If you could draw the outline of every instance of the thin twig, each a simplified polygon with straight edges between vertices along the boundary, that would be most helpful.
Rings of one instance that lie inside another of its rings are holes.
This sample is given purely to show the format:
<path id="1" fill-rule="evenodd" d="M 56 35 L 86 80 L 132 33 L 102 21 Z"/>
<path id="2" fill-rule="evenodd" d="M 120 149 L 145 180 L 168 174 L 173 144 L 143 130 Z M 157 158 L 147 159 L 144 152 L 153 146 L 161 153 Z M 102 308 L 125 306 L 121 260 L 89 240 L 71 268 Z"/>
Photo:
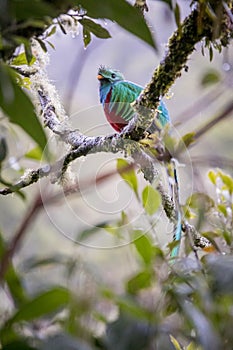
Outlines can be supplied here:
<path id="1" fill-rule="evenodd" d="M 194 136 L 196 141 L 198 139 L 205 134 L 213 127 L 221 121 L 225 119 L 230 116 L 233 112 L 233 101 L 226 106 L 226 107 L 219 115 L 196 131 Z"/>

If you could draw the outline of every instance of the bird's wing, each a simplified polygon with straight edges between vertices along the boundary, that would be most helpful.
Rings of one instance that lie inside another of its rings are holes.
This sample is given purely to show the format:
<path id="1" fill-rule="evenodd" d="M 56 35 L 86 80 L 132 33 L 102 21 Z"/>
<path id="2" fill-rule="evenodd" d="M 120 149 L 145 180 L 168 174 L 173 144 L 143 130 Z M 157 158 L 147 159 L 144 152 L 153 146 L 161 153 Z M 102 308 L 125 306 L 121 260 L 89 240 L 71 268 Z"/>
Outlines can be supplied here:
<path id="1" fill-rule="evenodd" d="M 112 90 L 112 100 L 115 102 L 126 102 L 130 103 L 137 99 L 143 89 L 143 87 L 128 81 L 120 81 L 113 85 Z"/>
<path id="2" fill-rule="evenodd" d="M 126 121 L 128 121 L 133 117 L 134 111 L 130 104 L 131 103 L 137 99 L 143 89 L 142 87 L 131 82 L 127 81 L 122 81 L 118 82 L 112 86 L 110 103 L 109 104 L 109 110 L 120 116 Z"/>

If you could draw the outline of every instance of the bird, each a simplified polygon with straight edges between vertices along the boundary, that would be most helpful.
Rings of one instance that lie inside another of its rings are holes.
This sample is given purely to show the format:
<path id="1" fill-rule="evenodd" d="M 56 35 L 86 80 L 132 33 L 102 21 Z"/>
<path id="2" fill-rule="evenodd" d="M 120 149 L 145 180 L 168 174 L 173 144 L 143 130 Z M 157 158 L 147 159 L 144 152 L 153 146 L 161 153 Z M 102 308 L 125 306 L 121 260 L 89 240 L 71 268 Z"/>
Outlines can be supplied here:
<path id="1" fill-rule="evenodd" d="M 123 129 L 129 122 L 135 114 L 135 112 L 131 104 L 133 102 L 138 98 L 143 89 L 143 87 L 130 81 L 125 80 L 123 74 L 118 70 L 110 68 L 104 66 L 100 66 L 97 77 L 100 83 L 99 87 L 100 99 L 100 103 L 102 104 L 106 118 L 110 124 L 117 132 L 121 132 Z M 169 114 L 167 109 L 163 101 L 161 101 L 157 109 L 157 116 L 160 123 L 163 128 L 170 120 Z"/>
<path id="2" fill-rule="evenodd" d="M 125 79 L 123 74 L 118 70 L 104 66 L 100 66 L 98 72 L 97 78 L 99 81 L 99 87 L 100 103 L 102 104 L 106 118 L 109 123 L 117 132 L 121 132 L 134 116 L 135 112 L 131 104 L 138 98 L 142 91 L 143 87 Z M 177 257 L 179 253 L 180 244 L 182 228 L 181 223 L 181 216 L 179 208 L 177 210 L 177 222 L 174 228 L 173 239 L 179 243 L 171 250 L 171 258 Z M 156 116 L 162 128 L 170 122 L 170 117 L 167 109 L 162 99 L 157 109 L 157 114 Z M 174 169 L 174 181 L 172 186 L 177 186 L 178 190 L 178 183 L 176 169 Z M 152 128 L 156 129 L 158 124 L 154 123 L 154 126 L 152 123 Z"/>

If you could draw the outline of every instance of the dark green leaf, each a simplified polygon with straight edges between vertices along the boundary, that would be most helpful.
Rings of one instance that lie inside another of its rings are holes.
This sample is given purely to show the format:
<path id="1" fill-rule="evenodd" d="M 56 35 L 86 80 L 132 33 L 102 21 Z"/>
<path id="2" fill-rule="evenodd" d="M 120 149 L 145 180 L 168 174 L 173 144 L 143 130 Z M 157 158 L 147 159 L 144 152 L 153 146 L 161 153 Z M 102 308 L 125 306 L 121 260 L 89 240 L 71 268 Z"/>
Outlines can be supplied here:
<path id="1" fill-rule="evenodd" d="M 90 30 L 87 30 L 84 26 L 83 29 L 83 37 L 84 47 L 86 48 L 89 44 L 91 41 L 91 35 L 89 31 Z"/>
<path id="2" fill-rule="evenodd" d="M 152 280 L 153 276 L 151 272 L 146 270 L 141 272 L 140 272 L 130 279 L 127 283 L 127 290 L 130 294 L 134 294 L 138 292 L 139 290 L 150 287 L 152 283 Z"/>
<path id="3" fill-rule="evenodd" d="M 45 17 L 50 16 L 54 17 L 56 14 L 56 9 L 51 3 L 51 6 L 48 2 L 44 1 L 34 1 L 33 3 L 33 7 L 31 2 L 27 0 L 12 0 L 10 3 L 10 9 L 13 16 L 18 20 L 26 20 L 29 18 L 37 18 L 37 19 Z"/>
<path id="4" fill-rule="evenodd" d="M 46 40 L 46 43 L 49 44 L 50 47 L 54 50 L 55 50 L 55 47 L 50 41 Z"/>
<path id="5" fill-rule="evenodd" d="M 107 0 L 109 1 L 102 0 L 98 0 L 98 4 L 95 0 L 80 0 L 79 2 L 88 12 L 88 16 L 95 18 L 104 18 L 109 19 L 116 22 L 125 29 L 138 37 L 146 42 L 150 45 L 155 48 L 155 43 L 151 33 L 146 22 L 138 9 L 134 7 L 124 0 Z"/>
<path id="6" fill-rule="evenodd" d="M 46 34 L 46 38 L 47 38 L 55 34 L 56 32 L 57 27 L 56 26 L 52 26 L 52 27 Z"/>
<path id="7" fill-rule="evenodd" d="M 4 136 L 0 136 L 0 163 L 3 162 L 7 155 L 8 148 L 7 145 L 6 140 Z"/>
<path id="8" fill-rule="evenodd" d="M 2 350 L 37 350 L 36 348 L 31 346 L 25 341 L 17 340 L 19 341 L 15 341 L 5 345 L 2 348 Z"/>
<path id="9" fill-rule="evenodd" d="M 8 322 L 8 325 L 11 324 L 22 321 L 30 321 L 49 314 L 52 312 L 57 311 L 57 309 L 61 308 L 68 304 L 70 300 L 70 294 L 68 290 L 64 288 L 54 288 L 50 290 L 45 292 L 44 292 L 28 302 L 23 305 L 12 317 Z"/>
<path id="10" fill-rule="evenodd" d="M 66 35 L 67 33 L 64 27 L 60 21 L 58 19 L 58 24 L 62 32 L 62 33 Z"/>
<path id="11" fill-rule="evenodd" d="M 47 52 L 47 48 L 45 42 L 42 40 L 38 38 L 36 38 L 37 41 L 40 45 L 42 49 L 45 53 Z"/>
<path id="12" fill-rule="evenodd" d="M 221 77 L 218 71 L 216 70 L 210 69 L 212 70 L 207 71 L 203 76 L 201 80 L 201 85 L 204 87 L 215 84 L 221 81 Z"/>
<path id="13" fill-rule="evenodd" d="M 209 55 L 210 63 L 213 59 L 213 49 L 211 45 L 209 48 Z"/>
<path id="14" fill-rule="evenodd" d="M 31 49 L 31 46 L 29 42 L 27 43 L 25 43 L 24 46 L 25 54 L 28 66 L 29 64 L 30 66 L 31 60 L 32 62 L 33 57 Z"/>
<path id="15" fill-rule="evenodd" d="M 143 206 L 148 214 L 151 215 L 152 215 L 158 210 L 161 203 L 161 197 L 160 193 L 151 186 L 149 185 L 147 185 L 144 189 L 142 193 L 142 200 Z"/>
<path id="16" fill-rule="evenodd" d="M 15 72 L 5 65 L 1 64 L 0 67 L 0 106 L 4 112 L 9 118 L 11 122 L 16 124 L 23 128 L 23 130 L 33 138 L 43 150 L 47 144 L 46 136 L 42 127 L 35 114 L 33 105 L 29 98 L 16 83 Z"/>
<path id="17" fill-rule="evenodd" d="M 104 38 L 102 39 L 110 38 L 111 36 L 108 31 L 108 30 L 104 28 L 99 24 L 95 22 L 90 19 L 86 18 L 82 18 L 84 19 L 80 19 L 79 21 L 83 26 L 85 29 L 92 33 L 99 38 Z"/>

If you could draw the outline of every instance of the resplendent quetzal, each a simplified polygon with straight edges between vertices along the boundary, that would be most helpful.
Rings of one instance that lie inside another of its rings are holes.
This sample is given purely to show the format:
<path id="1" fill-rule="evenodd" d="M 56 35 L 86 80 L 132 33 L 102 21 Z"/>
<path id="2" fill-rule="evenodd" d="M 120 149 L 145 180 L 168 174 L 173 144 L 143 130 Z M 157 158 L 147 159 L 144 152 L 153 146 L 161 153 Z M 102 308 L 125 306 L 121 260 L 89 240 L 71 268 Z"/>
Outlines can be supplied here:
<path id="1" fill-rule="evenodd" d="M 103 66 L 100 66 L 97 77 L 100 83 L 99 93 L 100 91 L 100 101 L 102 105 L 107 119 L 111 126 L 119 133 L 129 122 L 134 116 L 135 112 L 131 105 L 131 103 L 137 99 L 144 88 L 132 82 L 126 80 L 120 71 Z M 168 111 L 162 100 L 157 109 L 157 117 L 162 128 L 163 127 L 170 122 Z M 174 232 L 174 241 L 180 241 L 181 237 L 181 218 L 180 211 L 177 209 L 177 223 Z M 179 252 L 179 244 L 173 248 L 171 255 L 172 257 L 176 257 Z M 174 179 L 178 189 L 176 170 L 174 167 Z"/>
<path id="2" fill-rule="evenodd" d="M 128 123 L 132 119 L 135 112 L 130 104 L 137 99 L 143 89 L 144 88 L 132 82 L 125 80 L 121 72 L 117 70 L 108 68 L 101 66 L 99 69 L 97 78 L 100 82 L 100 102 L 102 103 L 106 117 L 111 126 L 119 133 Z M 170 121 L 169 115 L 165 104 L 161 101 L 159 106 L 157 115 L 160 123 L 162 127 Z"/>

